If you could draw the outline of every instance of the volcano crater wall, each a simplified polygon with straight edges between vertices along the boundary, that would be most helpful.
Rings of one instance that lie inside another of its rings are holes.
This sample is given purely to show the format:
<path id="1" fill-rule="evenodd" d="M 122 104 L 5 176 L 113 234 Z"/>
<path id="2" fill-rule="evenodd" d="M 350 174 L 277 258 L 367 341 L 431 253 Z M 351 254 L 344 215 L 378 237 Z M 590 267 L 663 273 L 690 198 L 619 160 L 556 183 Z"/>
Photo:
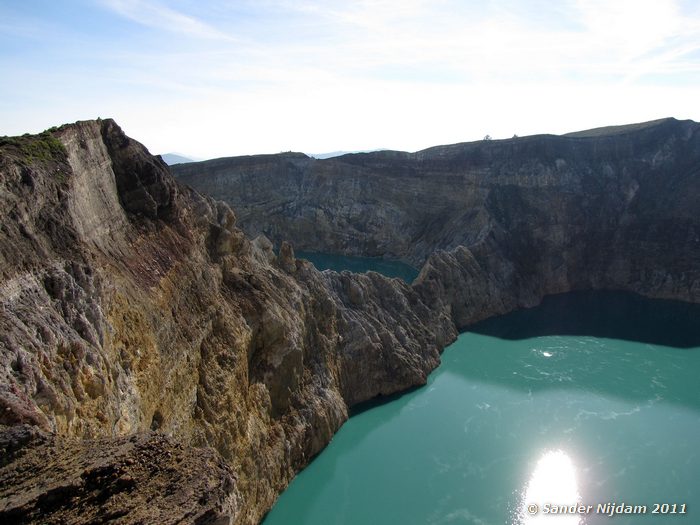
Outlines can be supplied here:
<path id="1" fill-rule="evenodd" d="M 503 309 L 536 304 L 543 295 L 581 289 L 621 289 L 649 296 L 697 302 L 700 297 L 700 126 L 696 122 L 664 119 L 640 124 L 599 129 L 559 136 L 545 135 L 440 146 L 413 153 L 387 151 L 346 155 L 321 161 L 294 153 L 227 158 L 175 166 L 172 171 L 180 180 L 205 193 L 230 203 L 238 212 L 242 229 L 250 234 L 264 233 L 276 244 L 286 240 L 303 250 L 399 259 L 425 269 L 417 284 L 431 288 L 456 312 L 457 325 L 463 327 L 475 317 L 465 312 L 480 310 L 486 315 Z M 495 297 L 474 301 L 479 293 Z M 438 283 L 438 266 L 443 275 Z"/>
<path id="2" fill-rule="evenodd" d="M 175 181 L 164 163 L 125 135 L 113 120 L 77 122 L 36 136 L 5 138 L 0 143 L 0 379 L 0 521 L 24 523 L 90 523 L 118 519 L 123 523 L 258 523 L 294 475 L 318 453 L 347 418 L 350 405 L 426 383 L 428 373 L 438 365 L 442 348 L 457 336 L 448 313 L 432 309 L 415 290 L 403 282 L 376 274 L 319 272 L 308 262 L 296 259 L 291 245 L 284 244 L 276 255 L 266 237 L 248 238 L 236 225 L 234 210 Z"/>
<path id="3" fill-rule="evenodd" d="M 223 159 L 177 167 L 179 178 L 199 191 L 174 180 L 167 166 L 109 120 L 78 122 L 36 135 L 0 139 L 0 448 L 0 520 L 22 523 L 91 523 L 102 521 L 178 523 L 258 523 L 293 476 L 327 444 L 354 404 L 423 384 L 458 329 L 490 316 L 537 303 L 543 295 L 584 288 L 617 288 L 653 296 L 699 302 L 700 225 L 697 213 L 700 140 L 697 123 L 667 119 L 639 125 L 556 137 L 543 136 L 436 147 L 417 153 L 381 152 L 317 161 L 300 154 Z M 310 250 L 398 258 L 423 267 L 412 285 L 374 273 L 322 272 L 295 256 L 292 246 Z M 198 191 L 208 192 L 233 204 L 233 208 Z"/>

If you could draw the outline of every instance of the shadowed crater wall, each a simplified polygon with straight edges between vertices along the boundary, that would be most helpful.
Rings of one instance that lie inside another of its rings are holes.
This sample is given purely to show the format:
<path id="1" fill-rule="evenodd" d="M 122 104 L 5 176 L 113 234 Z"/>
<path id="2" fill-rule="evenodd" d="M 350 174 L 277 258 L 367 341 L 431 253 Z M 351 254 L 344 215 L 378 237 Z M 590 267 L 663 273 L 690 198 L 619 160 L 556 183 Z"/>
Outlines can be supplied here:
<path id="1" fill-rule="evenodd" d="M 458 327 L 516 307 L 536 305 L 544 295 L 584 289 L 615 289 L 632 291 L 648 296 L 696 302 L 700 299 L 700 219 L 696 209 L 700 198 L 700 125 L 694 122 L 665 119 L 640 124 L 605 128 L 559 136 L 545 135 L 440 146 L 413 153 L 384 151 L 317 160 L 298 154 L 239 157 L 179 165 L 172 169 L 179 180 L 229 203 L 238 210 L 242 228 L 250 234 L 265 233 L 275 244 L 288 240 L 298 249 L 399 259 L 424 268 L 416 284 L 435 307 L 449 310 Z"/>

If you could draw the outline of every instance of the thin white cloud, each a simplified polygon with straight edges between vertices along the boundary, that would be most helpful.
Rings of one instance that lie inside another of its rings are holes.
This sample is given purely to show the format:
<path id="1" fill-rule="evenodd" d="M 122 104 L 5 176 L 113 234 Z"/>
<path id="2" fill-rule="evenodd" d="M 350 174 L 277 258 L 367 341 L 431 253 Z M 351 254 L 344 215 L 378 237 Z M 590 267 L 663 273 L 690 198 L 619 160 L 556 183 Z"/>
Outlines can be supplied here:
<path id="1" fill-rule="evenodd" d="M 55 35 L 57 32 L 57 28 L 49 22 L 34 20 L 29 20 L 24 18 L 13 16 L 9 16 L 4 13 L 0 13 L 0 34 L 7 35 L 12 35 L 13 37 L 34 40 L 45 38 L 47 34 Z"/>
<path id="2" fill-rule="evenodd" d="M 385 0 L 365 0 L 357 2 L 298 2 L 262 0 L 244 38 L 232 45 L 221 42 L 192 53 L 182 61 L 173 62 L 169 56 L 151 58 L 148 63 L 161 65 L 163 71 L 150 69 L 146 74 L 176 74 L 181 83 L 184 68 L 196 86 L 202 82 L 227 83 L 231 92 L 254 84 L 287 86 L 299 83 L 314 86 L 327 81 L 392 78 L 398 83 L 420 83 L 467 82 L 474 83 L 552 81 L 570 78 L 593 82 L 602 78 L 628 83 L 655 72 L 671 73 L 691 70 L 696 63 L 687 56 L 698 46 L 698 20 L 684 17 L 673 0 L 574 0 L 532 15 L 526 10 L 509 10 L 500 3 L 498 8 L 464 10 L 462 3 L 451 0 L 402 2 L 399 7 Z M 212 38 L 227 34 L 202 21 L 143 0 L 106 0 L 124 15 L 174 31 Z M 300 29 L 292 24 L 270 27 L 270 18 L 288 16 L 294 20 L 304 20 Z M 237 28 L 224 18 L 218 24 L 235 34 Z M 547 16 L 557 18 L 547 25 Z"/>
<path id="3" fill-rule="evenodd" d="M 613 45 L 616 51 L 630 57 L 639 56 L 663 44 L 666 39 L 677 33 L 683 22 L 675 0 L 578 0 L 577 5 L 581 20 L 590 35 L 608 46 Z"/>
<path id="4" fill-rule="evenodd" d="M 553 3 L 546 0 L 484 0 L 478 3 L 453 0 L 411 0 L 399 3 L 387 0 L 334 1 L 290 0 L 250 0 L 224 1 L 167 3 L 163 0 L 98 0 L 116 14 L 157 30 L 160 45 L 144 46 L 153 32 L 135 31 L 132 44 L 113 46 L 108 38 L 83 47 L 83 65 L 61 69 L 53 83 L 61 100 L 50 105 L 65 108 L 89 108 L 80 113 L 112 115 L 132 134 L 157 151 L 177 150 L 200 157 L 292 150 L 318 151 L 385 147 L 412 150 L 440 143 L 540 132 L 564 132 L 597 126 L 672 116 L 698 119 L 695 87 L 700 77 L 700 10 L 672 0 L 565 0 Z M 52 69 L 23 60 L 36 74 L 14 70 L 9 82 L 24 99 L 29 86 L 43 86 Z M 46 127 L 59 122 L 47 116 L 57 114 L 38 92 L 23 111 L 37 111 Z"/>
<path id="5" fill-rule="evenodd" d="M 142 25 L 180 34 L 184 34 L 203 39 L 230 41 L 236 41 L 233 37 L 207 23 L 196 18 L 182 13 L 156 2 L 148 0 L 101 0 L 103 5 L 120 15 Z"/>
<path id="6" fill-rule="evenodd" d="M 296 11 L 331 27 L 335 38 L 332 46 L 314 45 L 313 41 L 291 41 L 280 47 L 268 46 L 259 65 L 274 68 L 276 59 L 282 67 L 302 61 L 345 76 L 400 72 L 408 74 L 412 68 L 417 81 L 430 80 L 432 72 L 441 71 L 447 76 L 479 81 L 516 78 L 533 73 L 563 77 L 607 76 L 622 81 L 652 65 L 673 71 L 686 54 L 680 52 L 698 41 L 697 18 L 689 19 L 672 0 L 578 0 L 530 14 L 526 11 L 510 10 L 501 4 L 493 9 L 487 1 L 483 10 L 466 10 L 460 2 L 445 0 L 437 3 L 418 0 L 401 4 L 400 10 L 392 2 L 367 0 L 362 2 L 320 3 L 267 2 L 268 8 Z M 406 76 L 398 75 L 397 81 L 407 81 Z M 548 17 L 559 17 L 547 25 Z"/>
<path id="7" fill-rule="evenodd" d="M 216 45 L 192 55 L 141 59 L 157 68 L 141 78 L 167 84 L 170 77 L 179 90 L 158 109 L 145 106 L 138 117 L 132 112 L 135 129 L 153 137 L 155 150 L 179 149 L 201 157 L 288 150 L 370 149 L 379 145 L 410 151 L 440 143 L 478 139 L 488 133 L 495 137 L 542 132 L 564 132 L 614 123 L 648 120 L 665 116 L 700 117 L 688 113 L 694 107 L 692 89 L 670 88 L 653 82 L 655 76 L 685 75 L 699 70 L 700 62 L 691 56 L 698 48 L 698 20 L 680 11 L 675 1 L 573 0 L 552 9 L 543 1 L 535 18 L 526 10 L 503 7 L 469 10 L 454 0 L 407 2 L 397 11 L 389 1 L 358 2 L 264 2 L 265 9 L 257 12 L 260 38 L 236 46 Z M 282 25 L 273 39 L 265 38 L 270 29 L 268 17 L 303 20 L 303 28 Z M 167 130 L 147 123 L 146 115 L 158 122 L 168 122 Z M 138 55 L 125 62 L 139 64 Z M 188 75 L 182 75 L 184 62 Z"/>

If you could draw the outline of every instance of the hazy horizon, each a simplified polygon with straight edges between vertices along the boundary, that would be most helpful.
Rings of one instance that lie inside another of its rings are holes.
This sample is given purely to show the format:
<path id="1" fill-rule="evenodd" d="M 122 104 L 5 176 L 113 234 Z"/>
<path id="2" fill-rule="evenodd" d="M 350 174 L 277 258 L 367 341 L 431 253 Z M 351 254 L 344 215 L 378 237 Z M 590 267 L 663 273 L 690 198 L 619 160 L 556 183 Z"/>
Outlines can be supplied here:
<path id="1" fill-rule="evenodd" d="M 352 3 L 279 0 L 244 1 L 69 0 L 59 3 L 28 0 L 18 4 L 0 3 L 0 63 L 6 75 L 0 89 L 0 136 L 37 132 L 57 124 L 109 116 L 154 153 L 180 152 L 187 157 L 206 158 L 287 151 L 322 152 L 387 149 L 414 151 L 437 145 L 478 140 L 488 134 L 495 139 L 544 133 L 561 134 L 597 127 L 635 123 L 669 117 L 700 121 L 696 92 L 700 74 L 700 6 L 688 0 L 568 0 L 554 4 L 540 0 L 460 2 L 411 0 L 397 4 L 384 0 L 366 0 Z"/>
<path id="2" fill-rule="evenodd" d="M 641 122 L 633 122 L 622 124 L 614 124 L 593 128 L 589 128 L 581 130 L 573 130 L 560 134 L 551 134 L 547 133 L 528 135 L 514 135 L 510 137 L 484 137 L 477 139 L 447 144 L 434 144 L 420 150 L 397 150 L 389 148 L 377 148 L 365 150 L 335 150 L 327 152 L 311 152 L 289 150 L 276 152 L 247 153 L 238 155 L 224 155 L 215 157 L 203 158 L 197 158 L 178 152 L 150 152 L 153 154 L 159 154 L 163 156 L 172 155 L 186 159 L 186 162 L 198 162 L 230 157 L 264 155 L 270 155 L 292 153 L 302 153 L 318 160 L 323 160 L 348 154 L 381 152 L 382 151 L 395 151 L 412 153 L 431 148 L 443 146 L 448 146 L 465 143 L 478 142 L 485 140 L 496 141 L 549 135 L 550 136 L 556 136 L 577 135 L 582 132 L 599 130 L 607 130 L 611 128 L 623 128 L 638 129 L 637 124 L 649 124 L 674 119 L 678 121 L 689 120 L 693 119 L 679 119 L 675 117 L 664 117 L 664 118 Z M 172 165 L 172 163 L 166 160 L 166 163 Z"/>

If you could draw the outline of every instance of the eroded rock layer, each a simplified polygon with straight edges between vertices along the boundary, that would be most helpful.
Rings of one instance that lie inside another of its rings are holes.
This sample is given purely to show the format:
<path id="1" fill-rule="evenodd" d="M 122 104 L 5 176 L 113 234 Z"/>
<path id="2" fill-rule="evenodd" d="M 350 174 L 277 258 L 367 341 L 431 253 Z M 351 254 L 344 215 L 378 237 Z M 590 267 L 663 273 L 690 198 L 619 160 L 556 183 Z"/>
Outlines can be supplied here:
<path id="1" fill-rule="evenodd" d="M 2 523 L 83 524 L 106 523 L 179 523 L 208 524 L 227 523 L 231 509 L 241 508 L 242 503 L 236 500 L 236 477 L 230 466 L 212 449 L 186 447 L 159 433 L 144 433 L 118 438 L 79 439 L 47 434 L 34 427 L 17 424 L 0 435 L 4 456 L 0 477 L 3 489 Z"/>
<path id="2" fill-rule="evenodd" d="M 264 236 L 251 241 L 237 227 L 232 209 L 175 182 L 164 163 L 125 135 L 112 120 L 75 123 L 40 135 L 3 139 L 0 150 L 0 423 L 5 451 L 0 469 L 0 521 L 90 523 L 113 518 L 125 523 L 257 523 L 296 472 L 320 451 L 347 417 L 349 405 L 425 383 L 428 374 L 439 362 L 439 351 L 457 335 L 448 313 L 427 306 L 418 292 L 401 281 L 374 274 L 320 273 L 306 261 L 296 260 L 291 245 L 283 245 L 278 257 Z"/>
<path id="3" fill-rule="evenodd" d="M 223 159 L 178 167 L 182 180 L 235 205 L 243 230 L 231 208 L 176 182 L 163 162 L 126 136 L 112 120 L 75 123 L 35 136 L 0 139 L 0 443 L 0 522 L 85 523 L 118 520 L 123 523 L 257 523 L 297 471 L 327 444 L 354 404 L 424 383 L 458 328 L 517 307 L 535 305 L 544 295 L 578 289 L 605 288 L 629 290 L 652 296 L 700 302 L 700 125 L 668 119 L 644 124 L 555 137 L 543 136 L 438 147 L 416 153 L 382 152 L 318 161 L 299 154 Z M 380 275 L 322 272 L 294 256 L 293 248 L 399 258 L 423 267 L 412 286 Z"/>
<path id="4" fill-rule="evenodd" d="M 700 302 L 700 125 L 694 122 L 666 119 L 635 125 L 598 129 L 561 136 L 545 135 L 440 146 L 413 153 L 385 151 L 316 160 L 299 153 L 220 159 L 176 166 L 173 173 L 186 183 L 235 207 L 245 232 L 266 234 L 275 244 L 287 239 L 300 249 L 401 259 L 419 266 L 429 262 L 419 280 L 423 290 L 433 297 L 433 306 L 443 304 L 453 309 L 456 323 L 461 327 L 481 317 L 537 303 L 543 295 L 579 289 L 623 289 L 654 297 Z"/>

